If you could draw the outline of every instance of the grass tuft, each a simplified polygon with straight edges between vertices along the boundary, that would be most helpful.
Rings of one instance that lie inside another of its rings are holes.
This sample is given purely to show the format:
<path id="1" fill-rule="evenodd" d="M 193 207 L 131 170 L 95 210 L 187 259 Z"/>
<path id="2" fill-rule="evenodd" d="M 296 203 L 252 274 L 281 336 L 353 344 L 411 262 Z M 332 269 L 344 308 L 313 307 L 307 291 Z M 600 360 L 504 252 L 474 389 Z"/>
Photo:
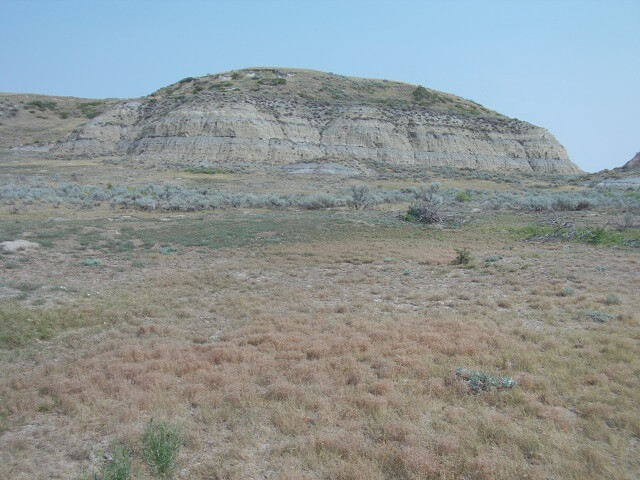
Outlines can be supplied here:
<path id="1" fill-rule="evenodd" d="M 176 461 L 181 443 L 181 434 L 179 426 L 164 422 L 155 422 L 151 419 L 145 430 L 142 440 L 144 448 L 144 454 L 148 464 L 154 474 L 163 479 L 168 479 L 172 477 L 176 467 Z"/>

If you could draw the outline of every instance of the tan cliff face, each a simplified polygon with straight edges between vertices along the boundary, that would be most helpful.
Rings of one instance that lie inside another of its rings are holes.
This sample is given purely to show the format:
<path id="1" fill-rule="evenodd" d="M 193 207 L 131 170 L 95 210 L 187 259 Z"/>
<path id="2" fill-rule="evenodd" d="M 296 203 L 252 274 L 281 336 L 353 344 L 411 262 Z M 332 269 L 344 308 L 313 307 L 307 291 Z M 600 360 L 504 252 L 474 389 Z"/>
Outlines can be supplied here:
<path id="1" fill-rule="evenodd" d="M 542 172 L 575 173 L 581 171 L 569 159 L 564 148 L 544 129 L 498 114 L 470 101 L 451 95 L 397 82 L 351 78 L 311 71 L 286 69 L 248 69 L 229 73 L 184 80 L 141 99 L 122 101 L 77 129 L 53 148 L 51 154 L 58 157 L 81 156 L 134 156 L 160 164 L 167 162 L 221 163 L 246 162 L 285 164 L 315 160 L 377 160 L 391 163 Z"/>

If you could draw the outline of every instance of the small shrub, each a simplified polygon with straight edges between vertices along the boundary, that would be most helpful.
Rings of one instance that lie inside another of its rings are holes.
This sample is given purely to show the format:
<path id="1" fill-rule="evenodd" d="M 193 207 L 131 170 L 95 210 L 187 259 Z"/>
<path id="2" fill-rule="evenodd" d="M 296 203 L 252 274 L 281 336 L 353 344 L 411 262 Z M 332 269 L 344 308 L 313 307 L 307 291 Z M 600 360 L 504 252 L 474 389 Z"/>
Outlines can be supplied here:
<path id="1" fill-rule="evenodd" d="M 160 253 L 164 254 L 168 254 L 173 253 L 177 251 L 177 249 L 176 247 L 168 246 L 164 246 L 166 247 L 161 247 L 159 250 Z"/>
<path id="2" fill-rule="evenodd" d="M 487 372 L 467 369 L 459 367 L 455 369 L 455 375 L 466 382 L 474 392 L 482 391 L 487 391 L 493 389 L 510 389 L 516 387 L 516 382 L 512 378 L 506 377 L 499 377 L 493 376 Z"/>
<path id="3" fill-rule="evenodd" d="M 453 265 L 468 265 L 472 262 L 473 258 L 470 251 L 466 248 L 460 248 L 462 249 L 455 248 L 457 255 L 455 259 L 452 262 Z"/>
<path id="4" fill-rule="evenodd" d="M 164 422 L 155 422 L 151 419 L 145 430 L 142 439 L 145 457 L 152 472 L 161 478 L 168 479 L 172 477 L 176 467 L 176 461 L 181 443 L 181 435 L 179 426 Z"/>
<path id="5" fill-rule="evenodd" d="M 413 89 L 412 95 L 415 101 L 423 103 L 431 103 L 446 102 L 446 99 L 438 93 L 431 91 L 422 86 L 418 86 L 414 91 Z"/>
<path id="6" fill-rule="evenodd" d="M 465 191 L 461 191 L 457 193 L 455 197 L 456 201 L 460 202 L 461 203 L 465 202 L 469 202 L 473 199 L 470 193 Z"/>
<path id="7" fill-rule="evenodd" d="M 371 200 L 368 187 L 365 185 L 354 185 L 350 187 L 352 199 L 350 203 L 356 210 L 365 209 L 371 202 Z"/>
<path id="8" fill-rule="evenodd" d="M 604 302 L 607 305 L 617 305 L 621 303 L 621 300 L 616 296 L 612 294 L 607 296 Z"/>
<path id="9" fill-rule="evenodd" d="M 413 190 L 415 201 L 409 208 L 406 214 L 403 218 L 407 221 L 430 224 L 441 222 L 442 219 L 439 213 L 439 206 L 443 203 L 443 199 L 440 193 L 440 184 L 437 182 L 432 182 L 428 187 L 425 183 Z"/>
<path id="10" fill-rule="evenodd" d="M 82 261 L 82 265 L 87 266 L 95 266 L 99 265 L 103 263 L 103 260 L 99 258 L 92 259 L 88 258 Z"/>
<path id="11" fill-rule="evenodd" d="M 413 97 L 417 100 L 419 100 L 427 96 L 428 95 L 428 91 L 425 87 L 421 86 L 418 86 L 412 93 Z"/>

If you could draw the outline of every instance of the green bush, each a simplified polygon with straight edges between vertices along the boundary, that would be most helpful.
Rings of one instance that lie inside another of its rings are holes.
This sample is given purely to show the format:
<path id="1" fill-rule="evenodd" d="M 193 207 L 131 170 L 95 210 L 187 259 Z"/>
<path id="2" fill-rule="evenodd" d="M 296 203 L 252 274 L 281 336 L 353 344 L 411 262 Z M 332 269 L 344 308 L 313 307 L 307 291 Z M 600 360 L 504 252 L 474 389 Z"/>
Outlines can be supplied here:
<path id="1" fill-rule="evenodd" d="M 151 419 L 145 430 L 142 439 L 145 457 L 150 468 L 154 474 L 163 479 L 168 479 L 172 477 L 176 467 L 176 460 L 181 444 L 181 434 L 179 426 L 164 422 L 155 422 Z"/>
<path id="2" fill-rule="evenodd" d="M 586 233 L 586 242 L 593 245 L 622 245 L 624 242 L 624 236 L 619 232 L 608 230 L 602 227 L 598 227 Z"/>
<path id="3" fill-rule="evenodd" d="M 432 103 L 445 102 L 446 100 L 442 96 L 435 92 L 430 91 L 423 86 L 419 86 L 411 93 L 415 101 L 423 103 Z"/>
<path id="4" fill-rule="evenodd" d="M 456 201 L 460 202 L 460 203 L 464 202 L 468 202 L 472 200 L 472 197 L 470 193 L 465 191 L 461 191 L 457 193 L 455 197 Z"/>
<path id="5" fill-rule="evenodd" d="M 437 181 L 427 185 L 423 183 L 417 188 L 412 189 L 416 201 L 411 205 L 403 219 L 407 221 L 430 224 L 441 222 L 442 219 L 439 213 L 439 207 L 443 202 L 443 198 L 440 194 L 440 185 Z"/>
<path id="6" fill-rule="evenodd" d="M 417 100 L 421 100 L 428 97 L 430 95 L 428 90 L 424 87 L 422 86 L 418 86 L 412 93 L 413 97 Z"/>
<path id="7" fill-rule="evenodd" d="M 455 259 L 452 262 L 453 265 L 468 265 L 472 262 L 473 258 L 470 251 L 466 248 L 460 248 L 462 249 L 455 248 L 457 255 Z"/>
<path id="8" fill-rule="evenodd" d="M 621 300 L 615 295 L 611 294 L 607 296 L 604 302 L 607 305 L 617 305 L 621 303 Z"/>

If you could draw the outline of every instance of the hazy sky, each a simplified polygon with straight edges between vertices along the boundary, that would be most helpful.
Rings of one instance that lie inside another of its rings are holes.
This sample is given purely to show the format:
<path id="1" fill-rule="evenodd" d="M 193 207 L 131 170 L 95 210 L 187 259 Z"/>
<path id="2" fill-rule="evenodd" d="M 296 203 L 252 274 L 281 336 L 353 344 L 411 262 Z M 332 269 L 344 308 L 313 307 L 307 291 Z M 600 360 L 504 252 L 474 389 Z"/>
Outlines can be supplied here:
<path id="1" fill-rule="evenodd" d="M 490 108 L 547 128 L 566 147 L 572 160 L 588 172 L 623 165 L 640 147 L 640 0 L 578 1 L 549 0 L 467 1 L 304 1 L 196 1 L 0 0 L 0 91 L 95 97 L 137 97 L 186 77 L 252 66 L 273 66 L 308 68 L 348 75 L 404 81 L 446 91 L 478 102 Z"/>

